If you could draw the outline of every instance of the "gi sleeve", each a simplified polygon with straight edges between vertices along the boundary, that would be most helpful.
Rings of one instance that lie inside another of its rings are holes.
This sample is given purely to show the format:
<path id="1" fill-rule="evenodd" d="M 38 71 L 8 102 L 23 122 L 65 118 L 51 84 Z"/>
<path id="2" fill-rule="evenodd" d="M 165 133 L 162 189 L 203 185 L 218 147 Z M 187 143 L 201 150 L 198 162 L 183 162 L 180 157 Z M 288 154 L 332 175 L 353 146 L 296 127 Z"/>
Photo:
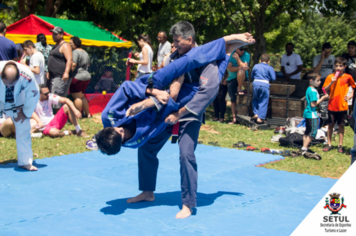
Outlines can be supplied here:
<path id="1" fill-rule="evenodd" d="M 29 118 L 31 117 L 36 107 L 37 103 L 39 99 L 39 89 L 34 77 L 32 73 L 31 72 L 30 78 L 27 78 L 23 77 L 22 83 L 23 87 L 25 87 L 24 91 L 25 93 L 25 100 L 23 108 L 23 112 L 26 117 Z"/>
<path id="2" fill-rule="evenodd" d="M 207 65 L 203 70 L 200 77 L 199 82 L 199 89 L 191 101 L 186 104 L 185 107 L 188 111 L 197 116 L 201 114 L 206 108 L 215 98 L 218 93 L 219 87 L 219 71 L 217 63 L 214 62 Z"/>
<path id="3" fill-rule="evenodd" d="M 269 66 L 270 81 L 275 81 L 276 79 L 276 74 L 273 68 L 274 67 Z"/>

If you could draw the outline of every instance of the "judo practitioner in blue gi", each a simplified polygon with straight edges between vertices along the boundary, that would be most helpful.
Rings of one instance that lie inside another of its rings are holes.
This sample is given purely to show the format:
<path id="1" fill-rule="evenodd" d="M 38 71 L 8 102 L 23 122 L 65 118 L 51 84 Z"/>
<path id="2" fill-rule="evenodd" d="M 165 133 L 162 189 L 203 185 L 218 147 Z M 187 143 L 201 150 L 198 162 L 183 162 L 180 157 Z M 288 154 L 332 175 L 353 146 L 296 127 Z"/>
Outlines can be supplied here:
<path id="1" fill-rule="evenodd" d="M 180 218 L 185 218 L 191 215 L 191 209 L 196 206 L 197 180 L 197 166 L 194 153 L 197 143 L 201 122 L 204 122 L 204 115 L 206 107 L 214 100 L 218 92 L 219 83 L 226 69 L 228 60 L 226 54 L 230 53 L 239 46 L 253 43 L 255 39 L 249 34 L 233 35 L 211 42 L 208 49 L 205 45 L 195 48 L 195 31 L 191 24 L 183 21 L 176 24 L 172 27 L 170 32 L 173 36 L 174 42 L 178 52 L 171 54 L 166 63 L 167 66 L 150 76 L 142 76 L 139 81 L 131 82 L 130 86 L 124 86 L 116 92 L 122 94 L 123 102 L 114 95 L 102 114 L 102 119 L 105 127 L 112 127 L 100 131 L 95 135 L 99 149 L 103 152 L 109 154 L 117 153 L 120 149 L 114 150 L 116 146 L 126 145 L 132 147 L 138 147 L 139 189 L 144 191 L 139 195 L 126 201 L 129 203 L 144 201 L 153 201 L 158 167 L 157 154 L 172 134 L 172 126 L 179 121 L 179 138 L 182 198 L 183 208 L 175 217 Z M 173 82 L 182 85 L 175 105 L 174 100 L 163 95 L 162 91 L 158 94 L 158 90 L 164 90 Z M 144 134 L 143 130 L 155 126 L 152 131 L 154 135 L 148 134 L 138 137 L 136 133 Z M 147 109 L 147 104 L 156 108 L 159 112 L 152 109 Z M 178 77 L 184 74 L 184 80 Z M 146 127 L 142 126 L 147 119 Z M 161 123 L 165 123 L 159 129 Z M 141 116 L 138 120 L 134 118 Z M 174 81 L 175 77 L 179 79 Z"/>
<path id="2" fill-rule="evenodd" d="M 273 67 L 269 66 L 270 59 L 266 53 L 261 56 L 260 64 L 255 65 L 252 71 L 251 76 L 253 80 L 253 93 L 252 104 L 254 116 L 251 119 L 256 121 L 257 124 L 263 124 L 267 114 L 268 108 L 269 99 L 270 91 L 270 81 L 276 80 L 276 76 Z"/>

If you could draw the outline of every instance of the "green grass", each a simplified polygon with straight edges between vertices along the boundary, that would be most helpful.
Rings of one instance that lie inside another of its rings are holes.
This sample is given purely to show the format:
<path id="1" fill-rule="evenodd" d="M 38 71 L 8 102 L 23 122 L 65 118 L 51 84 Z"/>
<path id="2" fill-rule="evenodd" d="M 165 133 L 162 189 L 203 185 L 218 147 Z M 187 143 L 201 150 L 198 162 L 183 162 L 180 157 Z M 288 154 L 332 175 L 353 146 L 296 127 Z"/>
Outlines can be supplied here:
<path id="1" fill-rule="evenodd" d="M 213 110 L 210 106 L 207 110 L 207 120 L 206 124 L 202 126 L 199 139 L 204 144 L 208 145 L 208 142 L 213 142 L 217 141 L 221 147 L 232 148 L 233 144 L 238 141 L 242 141 L 260 149 L 262 148 L 285 149 L 274 143 L 270 142 L 271 137 L 274 135 L 273 130 L 261 131 L 252 131 L 247 127 L 239 125 L 230 125 L 226 123 L 211 122 Z M 350 159 L 348 155 L 340 154 L 334 149 L 327 153 L 322 151 L 322 145 L 310 147 L 322 156 L 322 161 L 304 159 L 304 157 L 292 158 L 288 157 L 281 161 L 264 165 L 262 168 L 274 169 L 320 176 L 332 178 L 340 178 L 342 174 L 346 171 L 350 164 Z M 32 146 L 33 144 L 34 159 L 57 156 L 66 155 L 73 153 L 80 153 L 88 151 L 85 147 L 87 139 L 74 136 L 66 136 L 62 138 L 52 138 L 46 137 L 39 139 L 33 139 Z M 0 138 L 0 162 L 6 163 L 17 161 L 16 142 L 15 138 Z M 94 118 L 81 120 L 80 124 L 87 134 L 91 136 L 101 129 L 100 116 Z M 347 126 L 344 141 L 344 146 L 347 152 L 353 145 L 353 132 L 351 128 Z M 74 130 L 74 126 L 67 124 L 64 129 Z M 228 108 L 227 115 L 227 121 L 231 120 L 231 113 Z M 287 149 L 294 150 L 292 147 Z M 336 137 L 335 145 L 338 137 Z"/>

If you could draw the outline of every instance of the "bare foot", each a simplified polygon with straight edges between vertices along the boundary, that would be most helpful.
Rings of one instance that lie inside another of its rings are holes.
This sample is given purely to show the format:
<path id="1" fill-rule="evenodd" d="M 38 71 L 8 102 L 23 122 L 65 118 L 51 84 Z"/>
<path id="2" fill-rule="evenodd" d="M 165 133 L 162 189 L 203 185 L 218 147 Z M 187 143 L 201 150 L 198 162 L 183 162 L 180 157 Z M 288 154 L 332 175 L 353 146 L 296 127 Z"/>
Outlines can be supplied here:
<path id="1" fill-rule="evenodd" d="M 154 201 L 155 199 L 155 197 L 153 191 L 143 191 L 143 192 L 135 197 L 127 199 L 127 203 L 135 203 L 143 201 Z"/>
<path id="2" fill-rule="evenodd" d="M 79 137 L 83 137 L 86 138 L 90 137 L 90 136 L 86 134 L 83 130 L 81 130 L 76 134 L 78 138 Z"/>
<path id="3" fill-rule="evenodd" d="M 189 217 L 192 213 L 191 209 L 185 205 L 184 204 L 180 212 L 177 213 L 176 216 L 177 219 L 183 219 Z"/>
<path id="4" fill-rule="evenodd" d="M 223 37 L 226 43 L 226 54 L 229 55 L 235 50 L 240 47 L 242 47 L 246 45 L 250 45 L 255 43 L 255 40 L 251 34 L 246 32 L 247 33 L 239 34 L 234 34 L 226 36 Z"/>
<path id="5" fill-rule="evenodd" d="M 37 171 L 37 167 L 34 166 L 30 164 L 22 166 L 20 166 L 18 167 L 25 169 L 29 171 Z"/>

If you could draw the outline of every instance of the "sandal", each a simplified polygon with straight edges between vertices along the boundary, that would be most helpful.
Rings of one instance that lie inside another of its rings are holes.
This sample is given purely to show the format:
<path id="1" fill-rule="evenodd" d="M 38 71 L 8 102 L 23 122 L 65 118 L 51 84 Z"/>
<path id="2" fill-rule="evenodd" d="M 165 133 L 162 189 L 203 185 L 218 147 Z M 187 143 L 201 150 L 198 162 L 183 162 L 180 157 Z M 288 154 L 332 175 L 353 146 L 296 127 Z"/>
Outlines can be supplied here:
<path id="1" fill-rule="evenodd" d="M 302 151 L 300 150 L 296 150 L 298 151 L 292 151 L 291 156 L 292 157 L 298 157 L 302 155 Z"/>
<path id="2" fill-rule="evenodd" d="M 262 153 L 271 154 L 271 152 L 269 148 L 261 148 L 261 151 Z"/>
<path id="3" fill-rule="evenodd" d="M 236 119 L 236 121 L 232 121 L 227 124 L 238 124 L 237 121 Z"/>
<path id="4" fill-rule="evenodd" d="M 327 152 L 331 150 L 332 148 L 333 147 L 329 145 L 325 145 L 323 149 L 321 149 L 325 152 Z"/>
<path id="5" fill-rule="evenodd" d="M 219 118 L 215 118 L 213 119 L 211 120 L 213 121 L 219 121 Z"/>
<path id="6" fill-rule="evenodd" d="M 316 153 L 304 152 L 303 151 L 303 156 L 308 159 L 322 160 L 320 159 L 322 159 L 321 156 Z"/>
<path id="7" fill-rule="evenodd" d="M 198 141 L 198 144 L 203 144 L 203 141 Z"/>
<path id="8" fill-rule="evenodd" d="M 217 143 L 219 142 L 217 141 L 213 142 L 209 142 L 207 143 L 213 146 L 221 146 Z"/>
<path id="9" fill-rule="evenodd" d="M 344 148 L 342 146 L 338 146 L 338 152 L 341 153 L 345 153 Z"/>
<path id="10" fill-rule="evenodd" d="M 246 149 L 246 151 L 255 151 L 260 149 L 250 146 L 249 145 Z"/>
<path id="11" fill-rule="evenodd" d="M 233 144 L 233 147 L 247 147 L 251 145 L 249 144 L 245 144 L 244 142 L 240 141 L 236 142 L 238 143 Z"/>

